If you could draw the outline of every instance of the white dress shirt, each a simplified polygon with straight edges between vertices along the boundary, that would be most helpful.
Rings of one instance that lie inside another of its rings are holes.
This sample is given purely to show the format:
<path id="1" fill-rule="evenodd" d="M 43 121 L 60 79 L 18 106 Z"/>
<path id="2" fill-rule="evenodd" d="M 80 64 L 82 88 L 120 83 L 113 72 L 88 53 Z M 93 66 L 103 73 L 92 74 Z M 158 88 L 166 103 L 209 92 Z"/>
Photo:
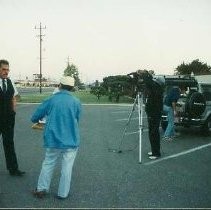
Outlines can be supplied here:
<path id="1" fill-rule="evenodd" d="M 14 89 L 14 96 L 17 96 L 18 94 L 17 88 L 16 87 L 13 82 L 14 81 L 11 81 Z M 3 91 L 3 87 L 1 86 L 3 86 L 2 82 L 3 84 L 1 77 L 0 80 L 0 87 Z M 7 81 L 5 78 L 5 82 L 6 88 L 7 90 Z"/>

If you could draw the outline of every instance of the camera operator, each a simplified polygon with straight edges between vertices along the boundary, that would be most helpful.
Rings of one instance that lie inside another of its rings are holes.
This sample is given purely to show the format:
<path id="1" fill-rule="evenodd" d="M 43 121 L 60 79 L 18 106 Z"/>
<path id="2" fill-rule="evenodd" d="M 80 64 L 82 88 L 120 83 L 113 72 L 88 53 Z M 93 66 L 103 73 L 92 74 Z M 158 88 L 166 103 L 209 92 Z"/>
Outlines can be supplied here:
<path id="1" fill-rule="evenodd" d="M 151 152 L 148 152 L 149 158 L 149 159 L 154 160 L 160 157 L 161 156 L 160 151 L 160 137 L 159 128 L 161 119 L 161 115 L 163 107 L 163 95 L 162 78 L 153 79 L 153 77 L 148 71 L 144 70 L 138 70 L 137 73 L 138 74 L 140 78 L 142 78 L 145 88 L 145 95 L 146 99 L 145 106 L 145 110 L 147 115 L 149 132 L 149 138 L 151 146 Z"/>

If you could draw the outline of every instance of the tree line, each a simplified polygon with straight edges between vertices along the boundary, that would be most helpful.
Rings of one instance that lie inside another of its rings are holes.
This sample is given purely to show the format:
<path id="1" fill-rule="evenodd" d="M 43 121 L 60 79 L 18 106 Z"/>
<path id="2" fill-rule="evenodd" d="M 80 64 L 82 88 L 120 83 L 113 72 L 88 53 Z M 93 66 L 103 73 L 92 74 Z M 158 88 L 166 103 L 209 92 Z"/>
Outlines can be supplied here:
<path id="1" fill-rule="evenodd" d="M 137 84 L 136 83 L 133 78 L 130 77 L 126 75 L 118 75 L 114 76 L 110 76 L 103 78 L 103 82 L 101 84 L 97 79 L 95 83 L 91 88 L 90 93 L 95 95 L 96 96 L 99 101 L 101 97 L 102 96 L 108 96 L 109 101 L 119 102 L 121 96 L 126 96 L 135 97 L 136 89 Z M 184 62 L 175 68 L 174 73 L 176 75 L 210 75 L 211 73 L 211 67 L 205 63 L 202 62 L 197 59 L 189 63 L 184 63 Z M 73 64 L 70 65 L 69 63 L 64 71 L 64 75 L 66 76 L 70 76 L 74 77 L 75 81 L 75 86 L 79 89 L 84 89 L 84 85 L 81 81 L 79 77 L 79 73 L 78 68 Z M 152 70 L 148 70 L 153 72 L 155 72 Z"/>
<path id="2" fill-rule="evenodd" d="M 92 87 L 90 92 L 95 95 L 97 96 L 98 100 L 100 100 L 100 97 L 107 94 L 109 101 L 115 100 L 114 101 L 118 103 L 120 99 L 121 96 L 126 96 L 135 97 L 137 83 L 131 78 L 129 76 L 123 75 L 118 75 L 116 76 L 110 76 L 103 78 L 103 83 L 98 83 L 100 82 L 96 81 L 94 86 Z M 184 62 L 175 69 L 174 72 L 175 75 L 193 75 L 191 74 L 198 75 L 211 75 L 211 67 L 205 63 L 202 62 L 197 59 L 195 60 L 194 60 L 190 63 L 184 63 Z M 151 71 L 153 70 L 148 70 Z"/>

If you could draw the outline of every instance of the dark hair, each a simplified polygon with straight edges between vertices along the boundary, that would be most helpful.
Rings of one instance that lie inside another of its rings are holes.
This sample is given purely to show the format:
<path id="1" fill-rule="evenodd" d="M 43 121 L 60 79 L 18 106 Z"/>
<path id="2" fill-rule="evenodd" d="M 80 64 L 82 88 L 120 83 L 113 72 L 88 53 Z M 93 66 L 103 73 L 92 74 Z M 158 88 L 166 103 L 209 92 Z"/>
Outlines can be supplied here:
<path id="1" fill-rule="evenodd" d="M 153 78 L 153 76 L 147 71 L 143 73 L 142 77 L 144 81 L 151 81 Z"/>
<path id="2" fill-rule="evenodd" d="M 4 59 L 0 60 L 0 68 L 2 64 L 5 65 L 9 65 L 9 62 L 6 60 L 2 60 Z"/>
<path id="3" fill-rule="evenodd" d="M 73 86 L 65 85 L 61 84 L 60 87 L 60 88 L 65 90 L 72 91 L 74 90 L 74 87 Z"/>
<path id="4" fill-rule="evenodd" d="M 182 90 L 187 91 L 187 87 L 188 86 L 182 85 L 179 86 L 180 90 Z"/>

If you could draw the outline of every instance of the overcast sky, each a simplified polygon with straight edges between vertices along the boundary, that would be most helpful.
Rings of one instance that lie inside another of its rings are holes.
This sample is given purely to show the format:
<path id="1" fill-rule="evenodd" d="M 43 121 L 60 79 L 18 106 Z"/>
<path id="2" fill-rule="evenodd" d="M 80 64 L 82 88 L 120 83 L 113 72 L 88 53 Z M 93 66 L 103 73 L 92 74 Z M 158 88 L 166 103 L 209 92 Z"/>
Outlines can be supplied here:
<path id="1" fill-rule="evenodd" d="M 39 27 L 40 21 L 45 27 L 43 41 L 43 76 L 53 78 L 58 78 L 62 75 L 67 63 L 68 55 L 70 58 L 70 62 L 77 66 L 83 82 L 95 81 L 96 79 L 101 80 L 105 76 L 130 73 L 139 69 L 152 69 L 158 74 L 173 74 L 175 68 L 183 62 L 188 63 L 197 58 L 201 61 L 211 65 L 211 0 L 0 0 L 0 58 L 8 59 L 10 61 L 11 73 L 11 77 L 24 79 L 26 76 L 31 77 L 35 73 L 39 73 L 39 38 L 35 36 L 39 34 L 39 30 L 34 29 L 35 25 Z"/>

